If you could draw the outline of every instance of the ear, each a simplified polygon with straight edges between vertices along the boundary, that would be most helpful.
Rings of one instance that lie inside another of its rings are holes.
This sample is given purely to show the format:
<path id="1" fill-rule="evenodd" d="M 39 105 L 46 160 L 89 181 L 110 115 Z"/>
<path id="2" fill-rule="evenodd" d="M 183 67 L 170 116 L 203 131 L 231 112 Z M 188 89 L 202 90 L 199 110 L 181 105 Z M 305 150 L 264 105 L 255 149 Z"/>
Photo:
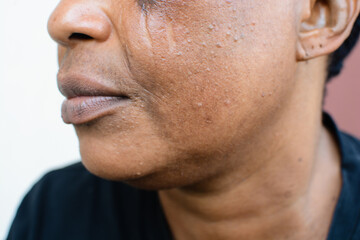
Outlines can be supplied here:
<path id="1" fill-rule="evenodd" d="M 297 47 L 297 60 L 302 61 L 324 55 L 327 55 L 331 53 L 341 46 L 341 45 L 350 34 L 354 23 L 359 13 L 360 0 L 304 0 L 305 4 L 300 26 Z"/>

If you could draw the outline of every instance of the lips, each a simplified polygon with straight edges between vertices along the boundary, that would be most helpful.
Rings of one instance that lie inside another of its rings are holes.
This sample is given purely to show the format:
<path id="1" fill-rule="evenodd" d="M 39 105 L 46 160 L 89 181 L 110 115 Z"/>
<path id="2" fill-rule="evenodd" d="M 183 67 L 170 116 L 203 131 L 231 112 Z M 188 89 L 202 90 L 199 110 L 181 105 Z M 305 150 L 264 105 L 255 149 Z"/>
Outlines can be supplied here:
<path id="1" fill-rule="evenodd" d="M 113 114 L 121 108 L 127 107 L 131 101 L 130 97 L 122 91 L 113 87 L 111 87 L 83 75 L 58 75 L 58 84 L 60 92 L 67 98 L 63 103 L 61 109 L 63 121 L 70 124 L 82 124 Z"/>

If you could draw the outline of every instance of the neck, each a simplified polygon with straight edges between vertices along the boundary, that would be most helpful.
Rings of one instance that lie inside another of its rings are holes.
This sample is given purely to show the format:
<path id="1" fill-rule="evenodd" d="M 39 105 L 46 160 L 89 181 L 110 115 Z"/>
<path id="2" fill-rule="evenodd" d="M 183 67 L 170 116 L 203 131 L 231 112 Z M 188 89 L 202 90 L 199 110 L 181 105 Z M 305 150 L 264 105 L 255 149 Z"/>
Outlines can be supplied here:
<path id="1" fill-rule="evenodd" d="M 310 79 L 306 81 L 306 76 L 298 74 L 302 80 L 298 81 L 293 97 L 282 107 L 283 111 L 278 116 L 273 118 L 269 127 L 261 130 L 261 134 L 251 139 L 243 146 L 238 146 L 239 152 L 234 153 L 228 170 L 216 176 L 193 185 L 175 189 L 160 191 L 159 195 L 167 218 L 173 233 L 176 239 L 320 239 L 324 239 L 327 234 L 331 219 L 333 210 L 340 190 L 339 154 L 336 150 L 336 143 L 321 123 L 321 110 L 322 95 L 318 93 L 322 83 L 317 83 Z M 314 68 L 320 68 L 314 64 Z"/>

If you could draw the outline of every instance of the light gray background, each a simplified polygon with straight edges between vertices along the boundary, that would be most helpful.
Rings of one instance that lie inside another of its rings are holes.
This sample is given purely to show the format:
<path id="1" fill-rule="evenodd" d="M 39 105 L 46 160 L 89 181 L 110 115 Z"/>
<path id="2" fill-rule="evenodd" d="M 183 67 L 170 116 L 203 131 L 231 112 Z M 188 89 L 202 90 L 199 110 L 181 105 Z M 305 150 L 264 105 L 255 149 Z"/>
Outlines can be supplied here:
<path id="1" fill-rule="evenodd" d="M 63 166 L 79 159 L 77 138 L 72 127 L 63 123 L 61 119 L 60 108 L 63 98 L 58 92 L 56 82 L 57 63 L 56 52 L 56 44 L 48 37 L 46 28 L 48 16 L 60 0 L 0 0 L 0 239 L 4 239 L 7 234 L 8 228 L 22 197 L 39 177 L 50 169 Z"/>

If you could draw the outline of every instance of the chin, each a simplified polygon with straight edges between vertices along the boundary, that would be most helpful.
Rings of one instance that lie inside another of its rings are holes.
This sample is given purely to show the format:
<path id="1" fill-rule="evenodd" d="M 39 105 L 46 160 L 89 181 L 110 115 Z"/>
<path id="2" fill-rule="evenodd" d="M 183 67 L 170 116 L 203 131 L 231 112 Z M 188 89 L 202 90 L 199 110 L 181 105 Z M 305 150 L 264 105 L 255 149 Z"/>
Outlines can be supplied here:
<path id="1" fill-rule="evenodd" d="M 98 155 L 91 151 L 82 151 L 82 161 L 86 169 L 93 174 L 101 178 L 113 181 L 120 181 L 140 189 L 151 190 L 160 190 L 183 187 L 193 185 L 207 178 L 208 171 L 203 170 L 199 170 L 199 166 L 195 166 L 189 164 L 190 160 L 186 158 L 177 156 L 176 158 L 155 151 L 151 154 L 147 153 L 147 155 L 132 154 L 126 156 L 135 156 L 131 158 L 122 157 L 114 158 L 114 154 L 110 154 L 113 156 Z M 142 165 L 137 164 L 140 160 L 146 159 Z"/>
<path id="2" fill-rule="evenodd" d="M 94 147 L 84 146 L 84 144 L 80 144 L 81 155 L 83 164 L 88 171 L 101 178 L 113 181 L 120 181 L 141 189 L 155 190 L 172 188 L 180 186 L 184 184 L 168 166 L 171 165 L 171 159 L 158 151 L 150 151 L 151 149 L 147 151 L 143 151 L 136 149 L 132 152 L 127 148 L 119 149 L 115 152 L 107 151 L 103 149 L 95 150 L 101 146 Z"/>
<path id="3" fill-rule="evenodd" d="M 136 188 L 147 190 L 161 190 L 182 187 L 191 184 L 190 178 L 176 174 L 180 171 L 174 171 L 166 168 L 162 169 L 147 168 L 139 169 L 134 170 L 117 166 L 109 164 L 105 164 L 104 161 L 95 161 L 84 158 L 82 161 L 86 169 L 93 174 L 99 177 L 107 180 L 114 181 L 123 182 Z"/>

